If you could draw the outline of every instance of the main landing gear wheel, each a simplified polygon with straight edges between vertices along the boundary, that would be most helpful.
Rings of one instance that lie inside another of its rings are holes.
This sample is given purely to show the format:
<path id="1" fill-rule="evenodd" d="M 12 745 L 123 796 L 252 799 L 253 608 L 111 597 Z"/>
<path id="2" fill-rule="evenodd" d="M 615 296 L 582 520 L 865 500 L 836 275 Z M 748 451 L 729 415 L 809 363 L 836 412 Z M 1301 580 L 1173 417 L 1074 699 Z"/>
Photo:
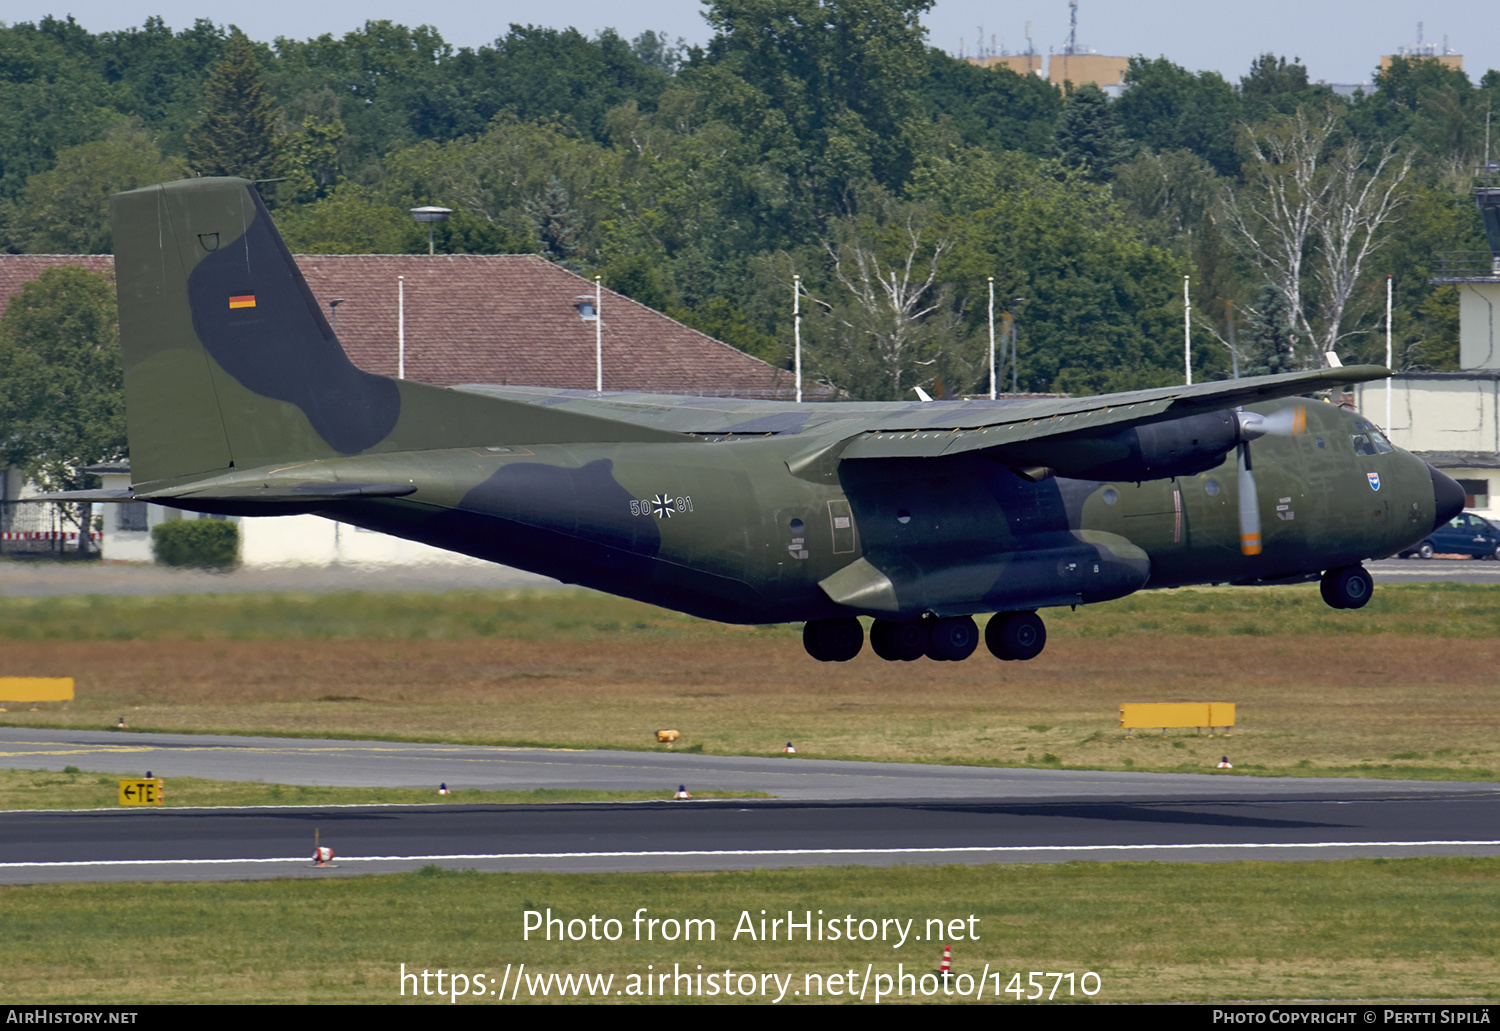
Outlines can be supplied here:
<path id="1" fill-rule="evenodd" d="M 1373 578 L 1362 566 L 1355 565 L 1325 571 L 1320 583 L 1320 590 L 1323 600 L 1331 607 L 1341 609 L 1357 609 L 1363 607 L 1369 600 L 1373 592 Z"/>
<path id="2" fill-rule="evenodd" d="M 995 614 L 987 625 L 985 635 L 987 647 L 1000 660 L 1031 660 L 1041 653 L 1046 643 L 1046 632 L 1043 620 L 1034 612 L 1012 612 Z"/>
<path id="3" fill-rule="evenodd" d="M 928 628 L 920 621 L 901 622 L 876 618 L 870 629 L 870 642 L 873 649 L 880 658 L 889 661 L 914 661 L 926 653 L 928 642 Z"/>
<path id="4" fill-rule="evenodd" d="M 861 650 L 864 640 L 863 627 L 854 616 L 810 621 L 805 624 L 803 633 L 804 647 L 811 656 L 821 661 L 843 662 L 853 659 Z"/>
<path id="5" fill-rule="evenodd" d="M 968 658 L 977 647 L 979 636 L 977 625 L 970 616 L 940 618 L 931 622 L 926 654 L 932 659 L 938 661 L 961 661 Z"/>

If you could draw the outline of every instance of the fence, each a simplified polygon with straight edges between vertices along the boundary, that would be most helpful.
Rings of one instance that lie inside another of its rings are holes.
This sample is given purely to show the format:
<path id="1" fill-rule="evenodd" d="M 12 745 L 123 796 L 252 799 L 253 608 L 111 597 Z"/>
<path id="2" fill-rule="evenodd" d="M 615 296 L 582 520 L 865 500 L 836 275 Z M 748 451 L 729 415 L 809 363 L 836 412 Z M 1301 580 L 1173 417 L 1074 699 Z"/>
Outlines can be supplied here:
<path id="1" fill-rule="evenodd" d="M 63 517 L 57 506 L 43 503 L 9 501 L 0 503 L 0 554 L 23 555 L 58 554 L 77 551 L 79 533 L 76 525 Z M 90 550 L 98 551 L 102 535 L 95 531 L 90 533 Z"/>

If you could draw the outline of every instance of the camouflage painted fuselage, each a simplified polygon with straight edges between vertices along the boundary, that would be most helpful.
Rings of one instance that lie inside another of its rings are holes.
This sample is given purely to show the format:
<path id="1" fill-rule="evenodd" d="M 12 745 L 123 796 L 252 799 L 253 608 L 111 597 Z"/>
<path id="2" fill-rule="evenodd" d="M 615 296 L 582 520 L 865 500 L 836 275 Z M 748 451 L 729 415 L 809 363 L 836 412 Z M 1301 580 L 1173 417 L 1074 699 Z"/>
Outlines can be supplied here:
<path id="1" fill-rule="evenodd" d="M 1143 587 L 1295 578 L 1393 553 L 1423 538 L 1446 507 L 1435 472 L 1406 452 L 1356 453 L 1360 417 L 1321 401 L 1281 400 L 1312 388 L 1384 375 L 1384 369 L 1336 370 L 1070 400 L 813 405 L 481 386 L 451 390 L 371 375 L 350 364 L 254 192 L 241 180 L 195 180 L 126 193 L 115 198 L 114 218 L 134 497 L 191 510 L 251 516 L 308 512 L 726 622 L 765 623 L 870 615 L 897 620 L 1077 604 L 1119 597 Z M 1296 434 L 1248 436 L 1234 408 L 1244 404 L 1263 414 L 1303 405 Z M 1237 454 L 1251 458 L 1262 547 L 1248 554 Z"/>
<path id="2" fill-rule="evenodd" d="M 1140 588 L 1291 578 L 1394 553 L 1429 533 L 1435 516 L 1432 483 L 1426 465 L 1403 451 L 1357 457 L 1350 442 L 1358 417 L 1324 403 L 1313 403 L 1306 434 L 1254 443 L 1264 541 L 1260 555 L 1241 554 L 1234 454 L 1207 472 L 1161 480 L 1100 482 L 1052 477 L 1033 482 L 980 455 L 839 462 L 794 476 L 787 462 L 827 439 L 813 432 L 685 444 L 525 445 L 511 443 L 308 463 L 298 471 L 319 481 L 414 483 L 418 489 L 407 497 L 355 499 L 310 512 L 723 622 L 761 623 L 815 619 L 853 612 L 897 618 L 1077 604 L 1119 597 Z M 856 594 L 838 603 L 822 584 L 844 570 Z M 860 596 L 858 570 L 878 570 L 892 586 Z M 252 513 L 263 506 L 218 504 L 210 510 Z"/>

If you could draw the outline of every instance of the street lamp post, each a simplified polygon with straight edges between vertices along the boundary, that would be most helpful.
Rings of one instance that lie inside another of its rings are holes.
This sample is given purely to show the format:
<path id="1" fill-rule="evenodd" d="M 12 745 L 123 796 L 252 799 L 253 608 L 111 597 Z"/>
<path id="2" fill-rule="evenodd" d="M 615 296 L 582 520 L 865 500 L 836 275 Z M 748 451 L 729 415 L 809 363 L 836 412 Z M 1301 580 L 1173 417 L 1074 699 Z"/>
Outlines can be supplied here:
<path id="1" fill-rule="evenodd" d="M 434 250 L 433 224 L 447 221 L 453 209 L 435 206 L 425 206 L 411 209 L 411 214 L 418 224 L 426 223 L 429 231 L 429 256 L 433 256 Z"/>

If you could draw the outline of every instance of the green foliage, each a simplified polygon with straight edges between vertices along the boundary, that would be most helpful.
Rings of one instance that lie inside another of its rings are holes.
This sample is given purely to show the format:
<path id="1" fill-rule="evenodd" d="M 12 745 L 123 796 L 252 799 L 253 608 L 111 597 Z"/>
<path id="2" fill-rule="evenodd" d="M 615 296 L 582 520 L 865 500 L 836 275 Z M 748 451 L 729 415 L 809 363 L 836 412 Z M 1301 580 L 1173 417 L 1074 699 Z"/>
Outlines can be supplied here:
<path id="1" fill-rule="evenodd" d="M 997 151 L 1018 150 L 1043 158 L 1053 153 L 1054 135 L 1063 102 L 1061 91 L 1037 75 L 1020 75 L 1001 65 L 987 70 L 951 57 L 936 49 L 928 48 L 926 73 L 915 88 L 928 116 L 942 121 L 945 127 L 957 133 L 964 145 Z"/>
<path id="2" fill-rule="evenodd" d="M 784 365 L 790 361 L 790 346 L 750 321 L 745 312 L 728 299 L 715 297 L 697 310 L 667 307 L 666 314 L 677 321 L 774 365 Z"/>
<path id="3" fill-rule="evenodd" d="M 1205 159 L 1222 175 L 1235 174 L 1239 165 L 1235 144 L 1237 124 L 1242 117 L 1240 95 L 1216 72 L 1191 73 L 1164 58 L 1150 59 L 1131 57 L 1126 79 L 1129 86 L 1114 105 L 1120 122 L 1127 136 L 1157 150 L 1187 149 Z"/>
<path id="4" fill-rule="evenodd" d="M 552 176 L 541 194 L 524 202 L 524 209 L 527 221 L 545 256 L 564 267 L 576 270 L 582 268 L 579 259 L 586 255 L 584 229 L 581 216 L 571 205 L 568 191 L 557 176 Z"/>
<path id="5" fill-rule="evenodd" d="M 117 122 L 102 139 L 63 150 L 51 170 L 29 177 L 22 202 L 4 208 L 7 235 L 16 248 L 33 253 L 106 254 L 113 250 L 109 224 L 109 198 L 115 193 L 182 177 L 186 173 L 180 159 L 165 159 L 138 119 Z"/>
<path id="6" fill-rule="evenodd" d="M 17 197 L 29 177 L 52 168 L 60 151 L 97 139 L 114 120 L 125 97 L 90 63 L 87 45 L 79 39 L 88 35 L 70 19 L 61 22 L 48 16 L 39 25 L 21 24 L 0 28 L 0 196 Z"/>
<path id="7" fill-rule="evenodd" d="M 687 51 L 655 32 L 627 41 L 613 33 L 514 25 L 491 46 L 457 50 L 433 28 L 373 20 L 343 35 L 261 44 L 205 19 L 175 33 L 156 17 L 137 28 L 92 35 L 69 18 L 0 27 L 0 240 L 7 250 L 108 251 L 102 201 L 111 192 L 182 174 L 178 158 L 190 149 L 197 169 L 289 180 L 266 191 L 294 251 L 421 253 L 427 242 L 406 209 L 436 203 L 455 210 L 434 235 L 444 253 L 536 252 L 608 275 L 611 286 L 753 353 L 782 363 L 792 335 L 787 294 L 795 271 L 813 296 L 846 311 L 808 333 L 839 381 L 863 361 L 855 348 L 850 290 L 837 280 L 835 256 L 856 226 L 896 235 L 905 223 L 881 211 L 893 199 L 928 211 L 914 227 L 929 247 L 947 241 L 926 303 L 937 303 L 921 374 L 955 393 L 984 387 L 977 352 L 989 275 L 1000 297 L 1024 297 L 1019 326 L 1023 388 L 1093 390 L 1167 382 L 1179 373 L 1181 275 L 1192 274 L 1194 310 L 1220 320 L 1225 301 L 1248 307 L 1268 275 L 1228 218 L 1228 197 L 1255 198 L 1275 177 L 1244 163 L 1246 141 L 1302 109 L 1337 113 L 1328 153 L 1375 155 L 1390 141 L 1415 156 L 1410 199 L 1383 229 L 1375 259 L 1343 300 L 1330 304 L 1310 262 L 1281 290 L 1309 312 L 1303 344 L 1335 324 L 1348 360 L 1383 356 L 1383 337 L 1373 332 L 1384 274 L 1396 273 L 1398 362 L 1409 368 L 1451 368 L 1456 362 L 1456 294 L 1428 283 L 1437 251 L 1482 248 L 1468 174 L 1483 157 L 1485 117 L 1500 97 L 1500 73 L 1471 81 L 1436 61 L 1396 60 L 1367 95 L 1349 101 L 1310 81 L 1300 60 L 1261 54 L 1236 84 L 1159 59 L 1132 61 L 1127 92 L 1113 102 L 1085 85 L 1064 93 L 1036 76 L 979 68 L 927 46 L 921 21 L 929 0 L 717 0 L 706 7 L 715 34 L 707 49 Z M 1194 370 L 1208 376 L 1227 371 L 1227 351 L 1205 337 Z M 886 264 L 898 248 L 888 240 L 872 251 Z M 1300 252 L 1315 260 L 1322 245 L 1315 234 Z"/>
<path id="8" fill-rule="evenodd" d="M 591 40 L 572 28 L 562 30 L 513 24 L 493 48 L 461 52 L 443 72 L 444 85 L 458 95 L 455 110 L 468 116 L 462 121 L 451 113 L 428 109 L 414 126 L 422 135 L 440 139 L 479 131 L 500 112 L 507 112 L 524 121 L 567 123 L 584 138 L 602 140 L 608 110 L 630 101 L 651 108 L 668 83 L 667 70 L 660 65 L 672 63 L 671 51 L 663 38 L 638 38 L 646 57 L 608 28 Z"/>
<path id="9" fill-rule="evenodd" d="M 264 180 L 277 177 L 280 165 L 275 104 L 261 79 L 261 70 L 253 46 L 243 33 L 236 33 L 231 39 L 228 57 L 212 70 L 205 88 L 205 99 L 201 120 L 194 124 L 189 135 L 190 160 L 198 174 L 216 176 L 231 175 L 253 180 Z"/>
<path id="10" fill-rule="evenodd" d="M 1019 382 L 1021 389 L 1088 393 L 1160 385 L 1180 375 L 1182 261 L 1161 249 L 1145 245 L 1107 190 L 1073 175 L 1027 163 L 1013 155 L 1002 160 L 972 153 L 928 163 L 920 168 L 913 191 L 934 199 L 954 219 L 955 244 L 943 276 L 962 305 L 971 337 L 981 330 L 988 276 L 994 276 L 998 309 L 1007 309 L 1015 298 L 1025 298 L 1019 307 Z"/>
<path id="11" fill-rule="evenodd" d="M 1113 170 L 1124 158 L 1128 150 L 1107 98 L 1095 84 L 1084 84 L 1073 89 L 1064 102 L 1055 138 L 1055 153 L 1065 166 L 1078 169 L 1090 181 L 1103 182 L 1111 178 Z"/>
<path id="12" fill-rule="evenodd" d="M 1276 114 L 1286 115 L 1293 113 L 1298 106 L 1324 106 L 1335 98 L 1330 87 L 1309 83 L 1307 71 L 1298 58 L 1289 65 L 1284 56 L 1277 58 L 1273 53 L 1266 53 L 1254 59 L 1249 73 L 1240 80 L 1240 92 L 1245 118 L 1252 122 L 1262 121 Z"/>
<path id="13" fill-rule="evenodd" d="M 607 266 L 604 279 L 611 289 L 658 311 L 664 310 L 668 306 L 669 300 L 657 269 L 658 261 L 650 254 L 636 253 L 623 256 L 613 261 Z"/>
<path id="14" fill-rule="evenodd" d="M 959 342 L 959 322 L 948 287 L 937 280 L 941 262 L 954 245 L 954 232 L 936 217 L 936 207 L 928 203 L 900 202 L 874 194 L 862 200 L 863 213 L 834 220 L 825 248 L 831 266 L 831 280 L 811 311 L 808 355 L 817 374 L 841 393 L 860 400 L 910 400 L 914 386 L 922 386 L 936 397 L 963 389 L 976 375 L 977 365 Z"/>
<path id="15" fill-rule="evenodd" d="M 177 519 L 157 524 L 151 531 L 152 548 L 157 562 L 162 565 L 220 570 L 232 569 L 238 563 L 240 539 L 238 525 L 226 520 L 202 518 L 198 519 Z"/>
<path id="16" fill-rule="evenodd" d="M 1296 336 L 1292 328 L 1290 311 L 1285 298 L 1275 287 L 1268 284 L 1263 286 L 1251 311 L 1250 328 L 1250 340 L 1241 363 L 1241 375 L 1267 375 L 1295 371 Z"/>
<path id="17" fill-rule="evenodd" d="M 125 449 L 121 365 L 113 278 L 72 265 L 47 270 L 11 298 L 0 325 L 0 464 L 17 466 L 47 490 L 83 489 L 91 485 L 83 466 L 122 457 Z"/>
<path id="18" fill-rule="evenodd" d="M 856 188 L 869 179 L 890 189 L 899 186 L 911 167 L 916 139 L 911 122 L 918 110 L 913 92 L 926 66 L 925 32 L 917 17 L 932 6 L 932 0 L 883 0 L 859 5 L 838 0 L 713 0 L 706 16 L 715 33 L 705 56 L 684 74 L 691 85 L 703 91 L 710 116 L 722 119 L 744 135 L 754 151 L 792 185 L 795 218 L 806 223 L 849 206 Z"/>
<path id="19" fill-rule="evenodd" d="M 344 178 L 341 169 L 341 144 L 346 134 L 342 122 L 337 119 L 325 121 L 310 113 L 304 117 L 298 130 L 283 140 L 281 146 L 283 165 L 287 181 L 277 192 L 298 202 L 312 202 L 327 196 Z"/>
<path id="20" fill-rule="evenodd" d="M 383 202 L 373 189 L 355 184 L 346 184 L 315 203 L 290 210 L 278 218 L 278 227 L 291 250 L 296 253 L 317 254 L 414 253 L 426 251 L 426 237 L 405 209 Z"/>

